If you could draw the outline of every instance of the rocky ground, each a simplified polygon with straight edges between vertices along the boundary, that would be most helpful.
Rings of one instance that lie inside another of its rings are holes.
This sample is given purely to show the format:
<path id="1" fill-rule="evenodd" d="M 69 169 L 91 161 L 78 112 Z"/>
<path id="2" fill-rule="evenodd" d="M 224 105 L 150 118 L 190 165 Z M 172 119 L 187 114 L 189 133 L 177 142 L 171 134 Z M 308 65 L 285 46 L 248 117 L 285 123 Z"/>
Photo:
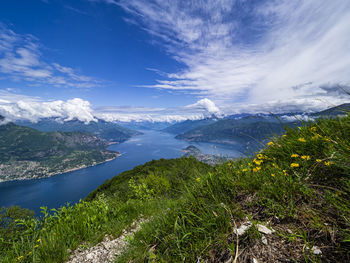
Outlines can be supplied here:
<path id="1" fill-rule="evenodd" d="M 83 246 L 79 247 L 78 249 L 73 252 L 69 259 L 66 263 L 101 263 L 114 262 L 115 257 L 119 256 L 127 246 L 127 239 L 133 237 L 134 233 L 141 229 L 141 225 L 146 221 L 142 219 L 130 225 L 132 226 L 128 231 L 124 230 L 122 235 L 115 239 L 110 239 L 112 237 L 106 236 L 104 240 L 96 245 L 87 249 L 84 249 Z"/>

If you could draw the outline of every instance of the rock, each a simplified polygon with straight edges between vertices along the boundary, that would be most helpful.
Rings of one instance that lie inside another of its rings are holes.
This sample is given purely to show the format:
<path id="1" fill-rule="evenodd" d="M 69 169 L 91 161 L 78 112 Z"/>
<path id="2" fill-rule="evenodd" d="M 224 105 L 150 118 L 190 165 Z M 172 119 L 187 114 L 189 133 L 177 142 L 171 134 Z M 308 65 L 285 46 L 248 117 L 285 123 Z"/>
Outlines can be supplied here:
<path id="1" fill-rule="evenodd" d="M 322 254 L 322 252 L 318 246 L 313 246 L 311 250 L 313 254 L 318 255 Z"/>
<path id="2" fill-rule="evenodd" d="M 266 245 L 268 244 L 268 242 L 265 236 L 263 235 L 261 239 L 262 243 Z"/>
<path id="3" fill-rule="evenodd" d="M 242 223 L 242 225 L 238 228 L 233 231 L 235 232 L 233 233 L 238 234 L 238 236 L 240 236 L 244 234 L 252 225 L 253 224 L 249 221 L 245 221 L 247 222 Z"/>
<path id="4" fill-rule="evenodd" d="M 276 232 L 272 229 L 270 229 L 263 225 L 259 224 L 257 224 L 258 230 L 260 233 L 267 234 L 267 235 L 269 234 L 273 234 L 271 233 Z"/>
<path id="5" fill-rule="evenodd" d="M 259 261 L 255 258 L 253 258 L 253 263 L 259 263 Z"/>

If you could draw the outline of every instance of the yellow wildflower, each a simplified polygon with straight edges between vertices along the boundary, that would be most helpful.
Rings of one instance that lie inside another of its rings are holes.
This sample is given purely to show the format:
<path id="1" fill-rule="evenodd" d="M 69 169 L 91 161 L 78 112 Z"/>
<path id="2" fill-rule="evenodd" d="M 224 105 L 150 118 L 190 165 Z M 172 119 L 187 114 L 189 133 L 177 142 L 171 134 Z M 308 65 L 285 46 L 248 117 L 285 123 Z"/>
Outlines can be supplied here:
<path id="1" fill-rule="evenodd" d="M 316 131 L 316 126 L 315 128 L 314 126 L 309 129 L 314 132 Z"/>
<path id="2" fill-rule="evenodd" d="M 329 142 L 332 141 L 328 138 L 324 138 L 325 141 Z"/>
<path id="3" fill-rule="evenodd" d="M 241 172 L 247 172 L 249 170 L 245 168 L 241 170 L 243 171 Z"/>
<path id="4" fill-rule="evenodd" d="M 258 153 L 257 158 L 261 160 L 262 159 L 265 157 L 261 154 L 259 154 Z"/>
<path id="5" fill-rule="evenodd" d="M 317 164 L 318 163 L 322 162 L 322 160 L 320 159 L 316 159 Z"/>
<path id="6" fill-rule="evenodd" d="M 274 173 L 270 173 L 272 174 L 270 175 L 274 177 L 276 175 Z"/>
<path id="7" fill-rule="evenodd" d="M 320 134 L 316 134 L 316 135 L 312 137 L 312 140 L 316 140 L 322 137 Z"/>
<path id="8" fill-rule="evenodd" d="M 253 167 L 253 172 L 257 172 L 262 169 L 260 168 L 262 167 L 255 167 L 254 169 Z"/>
<path id="9" fill-rule="evenodd" d="M 310 156 L 309 156 L 304 155 L 300 157 L 305 160 L 310 160 Z"/>
<path id="10" fill-rule="evenodd" d="M 299 167 L 299 164 L 297 163 L 291 163 L 290 167 L 292 168 L 297 167 Z"/>
<path id="11" fill-rule="evenodd" d="M 282 137 L 286 137 L 288 136 L 284 134 L 283 136 L 282 134 Z"/>
<path id="12" fill-rule="evenodd" d="M 303 138 L 299 138 L 298 141 L 301 142 L 305 143 L 307 141 Z"/>
<path id="13" fill-rule="evenodd" d="M 279 168 L 280 167 L 276 164 L 274 163 L 271 165 L 275 168 Z"/>
<path id="14" fill-rule="evenodd" d="M 27 256 L 30 256 L 32 253 L 32 251 L 31 251 L 27 253 Z"/>
<path id="15" fill-rule="evenodd" d="M 270 142 L 266 145 L 271 146 L 275 143 L 271 142 Z"/>
<path id="16" fill-rule="evenodd" d="M 286 176 L 287 175 L 287 171 L 285 170 L 283 170 L 283 174 Z"/>
<path id="17" fill-rule="evenodd" d="M 41 240 L 40 237 L 37 241 L 38 242 L 42 241 Z"/>
<path id="18" fill-rule="evenodd" d="M 34 248 L 40 247 L 39 246 L 39 245 L 35 245 Z"/>
<path id="19" fill-rule="evenodd" d="M 19 256 L 16 261 L 21 260 L 23 257 L 24 256 Z"/>
<path id="20" fill-rule="evenodd" d="M 264 161 L 255 159 L 253 161 L 256 165 L 260 166 L 258 165 L 262 165 L 260 164 Z"/>
<path id="21" fill-rule="evenodd" d="M 297 154 L 292 154 L 291 156 L 292 158 L 296 158 L 300 156 Z"/>
<path id="22" fill-rule="evenodd" d="M 199 177 L 195 179 L 198 181 L 200 181 L 200 177 Z"/>
<path id="23" fill-rule="evenodd" d="M 327 167 L 328 165 L 329 167 L 330 163 L 329 161 L 325 161 L 324 163 Z"/>
<path id="24" fill-rule="evenodd" d="M 227 165 L 230 166 L 231 166 L 231 165 L 230 161 Z"/>

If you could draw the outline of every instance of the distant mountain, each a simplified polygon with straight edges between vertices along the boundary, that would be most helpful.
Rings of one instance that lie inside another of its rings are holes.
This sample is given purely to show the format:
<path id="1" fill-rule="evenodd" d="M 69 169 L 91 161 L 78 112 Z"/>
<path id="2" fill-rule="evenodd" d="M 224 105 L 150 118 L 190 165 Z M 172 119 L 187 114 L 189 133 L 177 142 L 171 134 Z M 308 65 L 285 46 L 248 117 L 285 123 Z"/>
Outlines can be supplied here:
<path id="1" fill-rule="evenodd" d="M 204 126 L 215 123 L 218 119 L 215 117 L 211 118 L 209 118 L 198 120 L 187 120 L 182 122 L 176 123 L 162 130 L 169 133 L 177 134 L 181 134 L 196 128 Z"/>
<path id="2" fill-rule="evenodd" d="M 325 110 L 323 111 L 311 114 L 311 116 L 318 116 L 316 117 L 323 116 L 329 116 L 344 115 L 350 112 L 350 103 L 345 103 L 347 104 L 342 104 Z"/>
<path id="3" fill-rule="evenodd" d="M 341 105 L 316 113 L 308 114 L 300 112 L 277 114 L 258 114 L 254 115 L 245 113 L 241 114 L 231 115 L 206 125 L 198 125 L 195 127 L 184 132 L 180 129 L 174 129 L 174 133 L 178 132 L 178 134 L 175 138 L 188 141 L 205 142 L 210 142 L 241 145 L 243 149 L 247 147 L 252 150 L 260 148 L 267 142 L 269 138 L 275 135 L 280 135 L 284 133 L 284 126 L 294 127 L 299 125 L 297 118 L 292 118 L 294 116 L 302 116 L 314 118 L 317 118 L 321 116 L 334 116 L 346 114 L 346 112 L 350 111 L 350 103 Z M 191 127 L 191 122 L 184 122 L 176 124 L 179 127 Z M 174 125 L 164 130 L 166 131 L 175 126 Z M 286 116 L 290 118 L 285 118 Z"/>
<path id="4" fill-rule="evenodd" d="M 60 173 L 93 165 L 115 158 L 120 155 L 116 152 L 104 150 L 109 144 L 107 141 L 90 134 L 79 132 L 43 132 L 27 127 L 21 126 L 11 123 L 0 125 L 0 181 L 20 179 L 28 179 L 45 177 Z"/>
<path id="5" fill-rule="evenodd" d="M 175 138 L 188 141 L 203 142 L 211 142 L 227 144 L 236 144 L 245 149 L 248 145 L 250 149 L 260 148 L 260 143 L 262 143 L 270 137 L 274 135 L 281 135 L 284 131 L 283 124 L 276 119 L 250 116 L 239 119 L 223 119 L 208 125 L 199 127 L 178 135 Z M 293 124 L 289 124 L 290 126 L 294 126 Z"/>
<path id="6" fill-rule="evenodd" d="M 139 122 L 135 121 L 130 121 L 132 122 L 117 122 L 119 125 L 125 127 L 129 129 L 136 130 L 162 130 L 172 125 L 172 123 L 168 122 L 159 122 L 143 121 Z"/>
<path id="7" fill-rule="evenodd" d="M 59 131 L 64 132 L 83 132 L 92 134 L 106 140 L 116 142 L 121 142 L 125 141 L 133 136 L 142 134 L 140 132 L 129 129 L 121 126 L 115 123 L 109 122 L 102 120 L 98 120 L 98 122 L 91 122 L 87 124 L 78 120 L 64 121 L 57 121 L 53 119 L 43 119 L 36 123 L 25 121 L 17 122 L 17 124 L 29 127 L 45 132 Z"/>

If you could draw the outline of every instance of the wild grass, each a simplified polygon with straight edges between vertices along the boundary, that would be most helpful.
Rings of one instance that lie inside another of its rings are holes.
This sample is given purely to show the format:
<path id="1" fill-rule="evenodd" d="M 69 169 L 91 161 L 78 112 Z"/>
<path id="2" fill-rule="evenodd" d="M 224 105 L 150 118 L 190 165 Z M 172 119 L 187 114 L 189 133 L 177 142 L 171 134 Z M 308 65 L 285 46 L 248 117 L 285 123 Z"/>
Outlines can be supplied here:
<path id="1" fill-rule="evenodd" d="M 28 218 L 16 221 L 12 234 L 1 239 L 1 262 L 62 262 L 67 259 L 71 251 L 82 245 L 88 246 L 99 242 L 106 234 L 119 236 L 122 230 L 141 217 L 149 219 L 129 242 L 128 249 L 116 261 L 122 262 L 218 262 L 237 257 L 239 262 L 248 262 L 253 251 L 265 249 L 261 244 L 261 234 L 254 226 L 238 239 L 233 230 L 244 221 L 249 220 L 255 225 L 259 223 L 267 223 L 275 229 L 274 240 L 269 240 L 269 245 L 274 247 L 280 257 L 297 262 L 346 262 L 350 259 L 350 116 L 341 118 L 321 119 L 314 122 L 303 123 L 298 129 L 287 129 L 283 136 L 273 138 L 264 149 L 252 157 L 231 161 L 211 167 L 190 158 L 154 161 L 124 173 L 108 181 L 90 194 L 86 200 L 74 206 L 65 206 L 49 216 L 43 208 L 44 216 L 42 220 Z M 322 255 L 314 255 L 311 250 L 313 246 L 318 246 L 322 251 Z"/>

